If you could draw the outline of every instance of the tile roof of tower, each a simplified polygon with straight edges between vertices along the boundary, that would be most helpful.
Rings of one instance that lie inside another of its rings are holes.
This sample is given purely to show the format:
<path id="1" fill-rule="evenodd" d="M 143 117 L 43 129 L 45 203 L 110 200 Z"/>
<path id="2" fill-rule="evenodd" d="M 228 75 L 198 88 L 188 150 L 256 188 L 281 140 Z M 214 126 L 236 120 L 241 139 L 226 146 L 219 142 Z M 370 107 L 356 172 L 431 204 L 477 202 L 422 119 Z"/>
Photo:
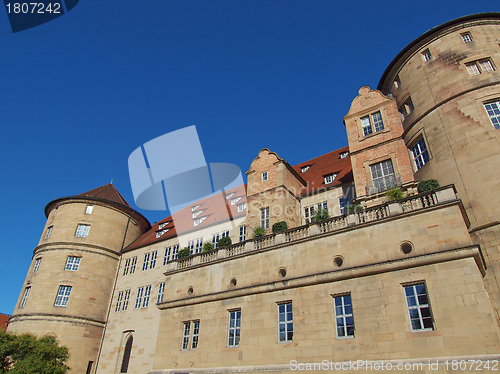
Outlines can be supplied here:
<path id="1" fill-rule="evenodd" d="M 0 329 L 6 330 L 7 328 L 7 323 L 10 317 L 10 315 L 8 315 L 0 313 Z"/>
<path id="2" fill-rule="evenodd" d="M 82 197 L 90 197 L 97 198 L 114 202 L 121 204 L 125 206 L 130 207 L 130 206 L 123 197 L 117 190 L 112 183 L 110 183 L 105 185 L 77 195 L 75 196 Z"/>

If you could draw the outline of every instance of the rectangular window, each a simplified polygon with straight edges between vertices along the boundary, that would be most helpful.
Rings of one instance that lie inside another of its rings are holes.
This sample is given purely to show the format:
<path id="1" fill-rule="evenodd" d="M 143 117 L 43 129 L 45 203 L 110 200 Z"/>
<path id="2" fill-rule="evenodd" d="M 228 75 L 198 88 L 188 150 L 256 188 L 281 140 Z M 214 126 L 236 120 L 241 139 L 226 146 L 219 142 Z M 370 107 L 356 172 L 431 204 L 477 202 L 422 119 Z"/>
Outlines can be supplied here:
<path id="1" fill-rule="evenodd" d="M 165 250 L 164 258 L 163 263 L 163 265 L 165 265 L 170 261 L 171 251 L 172 247 L 167 247 Z"/>
<path id="2" fill-rule="evenodd" d="M 305 224 L 310 223 L 313 221 L 315 209 L 314 206 L 307 206 L 309 207 L 305 207 L 304 210 Z"/>
<path id="3" fill-rule="evenodd" d="M 317 205 L 318 210 L 321 210 L 319 209 L 326 211 L 328 214 L 328 204 L 325 200 L 325 202 L 322 202 Z"/>
<path id="4" fill-rule="evenodd" d="M 200 253 L 202 252 L 203 244 L 203 238 L 198 238 L 196 239 L 195 248 L 195 253 Z"/>
<path id="5" fill-rule="evenodd" d="M 491 122 L 495 129 L 500 129 L 500 100 L 498 101 L 485 104 L 484 105 L 485 108 L 491 121 Z"/>
<path id="6" fill-rule="evenodd" d="M 279 319 L 278 328 L 279 326 L 279 342 L 291 342 L 293 339 L 293 324 L 292 303 L 291 302 L 287 303 L 278 305 Z"/>
<path id="7" fill-rule="evenodd" d="M 87 237 L 89 233 L 90 227 L 90 225 L 80 224 L 77 227 L 76 234 L 75 232 L 75 237 Z"/>
<path id="8" fill-rule="evenodd" d="M 184 322 L 183 331 L 183 337 L 182 346 L 182 350 L 187 350 L 189 346 L 190 330 L 190 322 L 188 321 L 189 322 Z"/>
<path id="9" fill-rule="evenodd" d="M 193 321 L 193 331 L 191 349 L 193 350 L 197 349 L 198 343 L 199 333 L 200 321 Z"/>
<path id="10" fill-rule="evenodd" d="M 121 311 L 122 301 L 124 292 L 119 290 L 117 300 L 115 308 L 115 312 L 117 312 Z"/>
<path id="11" fill-rule="evenodd" d="M 54 305 L 55 306 L 67 307 L 68 303 L 72 287 L 70 286 L 59 286 L 59 288 Z"/>
<path id="12" fill-rule="evenodd" d="M 141 307 L 143 294 L 144 290 L 144 287 L 139 287 L 137 293 L 136 300 L 134 308 L 137 309 L 139 309 Z"/>
<path id="13" fill-rule="evenodd" d="M 35 262 L 33 269 L 33 272 L 37 272 L 39 268 L 41 260 L 41 257 L 40 257 L 36 259 Z"/>
<path id="14" fill-rule="evenodd" d="M 131 261 L 130 270 L 130 274 L 133 274 L 135 272 L 136 268 L 137 260 L 137 256 L 134 256 Z"/>
<path id="15" fill-rule="evenodd" d="M 179 246 L 179 244 L 177 244 L 173 246 L 172 253 L 172 260 L 174 260 L 178 258 Z"/>
<path id="16" fill-rule="evenodd" d="M 199 335 L 200 321 L 198 320 L 196 321 L 190 321 L 184 322 L 183 327 L 182 350 L 187 350 L 189 347 L 189 343 L 191 331 L 191 325 L 193 326 L 191 346 L 191 349 L 194 350 L 197 348 L 198 344 Z"/>
<path id="17" fill-rule="evenodd" d="M 339 199 L 340 213 L 343 214 L 345 214 L 345 201 L 344 197 L 342 197 L 340 198 Z"/>
<path id="18" fill-rule="evenodd" d="M 310 166 L 311 165 L 309 165 L 301 167 L 301 173 L 303 173 L 309 170 Z"/>
<path id="19" fill-rule="evenodd" d="M 237 197 L 239 198 L 235 198 L 231 200 L 231 205 L 236 205 L 241 199 L 241 197 Z"/>
<path id="20" fill-rule="evenodd" d="M 382 192 L 397 186 L 397 183 L 393 166 L 391 159 L 372 165 L 370 167 L 372 178 L 374 193 Z"/>
<path id="21" fill-rule="evenodd" d="M 76 271 L 78 270 L 81 259 L 80 257 L 75 257 L 69 256 L 67 259 L 66 265 L 65 266 L 65 270 L 70 271 Z"/>
<path id="22" fill-rule="evenodd" d="M 336 322 L 337 338 L 341 338 L 354 337 L 354 324 L 351 298 L 350 294 L 341 296 L 334 297 L 335 313 Z"/>
<path id="23" fill-rule="evenodd" d="M 228 347 L 235 347 L 239 345 L 240 337 L 241 314 L 241 310 L 229 311 L 229 317 L 228 340 Z"/>
<path id="24" fill-rule="evenodd" d="M 484 60 L 479 60 L 468 63 L 465 64 L 467 70 L 471 76 L 473 76 L 488 72 L 491 72 L 496 70 L 493 65 L 490 59 L 482 59 Z"/>
<path id="25" fill-rule="evenodd" d="M 491 61 L 492 60 L 487 59 L 486 60 L 482 60 L 478 61 L 479 66 L 482 73 L 486 72 L 490 72 L 495 71 L 495 70 Z"/>
<path id="26" fill-rule="evenodd" d="M 93 209 L 93 205 L 87 205 L 86 209 L 85 214 L 90 214 L 88 215 L 92 214 Z"/>
<path id="27" fill-rule="evenodd" d="M 214 249 L 217 248 L 218 241 L 220 237 L 220 234 L 218 233 L 214 233 L 216 234 L 213 234 L 212 240 L 212 244 Z"/>
<path id="28" fill-rule="evenodd" d="M 461 36 L 463 40 L 465 43 L 469 43 L 473 41 L 471 34 L 468 32 L 464 33 L 462 33 Z"/>
<path id="29" fill-rule="evenodd" d="M 394 80 L 393 82 L 395 90 L 396 89 L 397 89 L 401 86 L 401 82 L 399 76 L 397 75 Z"/>
<path id="30" fill-rule="evenodd" d="M 194 246 L 194 240 L 190 240 L 192 241 L 188 241 L 188 245 L 187 246 L 190 251 L 191 256 L 193 254 Z"/>
<path id="31" fill-rule="evenodd" d="M 53 227 L 54 226 L 49 226 L 47 229 L 45 237 L 45 239 L 48 239 L 50 237 Z"/>
<path id="32" fill-rule="evenodd" d="M 267 181 L 268 179 L 268 173 L 269 172 L 266 171 L 262 172 L 261 177 L 262 182 Z"/>
<path id="33" fill-rule="evenodd" d="M 93 365 L 94 362 L 92 361 L 88 361 L 88 365 L 87 367 L 86 374 L 91 374 Z"/>
<path id="34" fill-rule="evenodd" d="M 131 259 L 129 258 L 127 259 L 126 259 L 124 264 L 123 273 L 122 275 L 125 276 L 129 273 Z"/>
<path id="35" fill-rule="evenodd" d="M 151 253 L 150 267 L 148 268 L 153 269 L 154 269 L 156 264 L 157 254 L 157 250 L 156 250 Z"/>
<path id="36" fill-rule="evenodd" d="M 375 131 L 376 132 L 380 131 L 384 129 L 384 125 L 382 119 L 381 113 L 379 112 L 377 112 L 372 115 L 373 123 Z"/>
<path id="37" fill-rule="evenodd" d="M 429 61 L 431 58 L 431 54 L 429 50 L 427 48 L 426 50 L 422 52 L 422 56 L 425 62 Z"/>
<path id="38" fill-rule="evenodd" d="M 127 310 L 129 301 L 130 295 L 131 290 L 129 289 L 127 290 L 125 290 L 122 306 L 122 311 L 126 311 Z"/>
<path id="39" fill-rule="evenodd" d="M 142 308 L 146 308 L 149 304 L 149 300 L 151 291 L 151 285 L 149 285 L 145 287 L 144 295 L 143 299 Z"/>
<path id="40" fill-rule="evenodd" d="M 426 164 L 429 160 L 429 154 L 426 146 L 425 141 L 422 137 L 411 149 L 417 170 L 419 169 Z"/>
<path id="41" fill-rule="evenodd" d="M 466 64 L 467 71 L 468 71 L 471 76 L 479 75 L 480 73 L 479 69 L 476 63 L 474 62 L 475 63 Z"/>
<path id="42" fill-rule="evenodd" d="M 364 137 L 365 136 L 367 136 L 373 133 L 373 131 L 378 132 L 383 130 L 384 126 L 382 118 L 381 113 L 380 111 L 377 112 L 372 114 L 370 120 L 370 115 L 361 118 L 361 123 Z M 373 123 L 373 128 L 372 126 Z M 326 180 L 325 183 L 326 185 Z"/>
<path id="43" fill-rule="evenodd" d="M 148 269 L 149 265 L 150 257 L 150 253 L 145 253 L 144 256 L 144 258 L 142 270 L 144 271 Z"/>
<path id="44" fill-rule="evenodd" d="M 159 285 L 157 299 L 157 303 L 159 303 L 163 302 L 163 298 L 165 287 L 165 282 L 160 282 Z"/>
<path id="45" fill-rule="evenodd" d="M 24 293 L 21 302 L 19 306 L 20 308 L 24 307 L 27 301 L 30 291 L 31 287 L 26 287 L 24 291 Z"/>
<path id="46" fill-rule="evenodd" d="M 242 242 L 246 240 L 246 227 L 245 225 L 241 225 L 239 229 L 239 242 Z"/>
<path id="47" fill-rule="evenodd" d="M 221 237 L 229 237 L 229 230 L 226 230 L 221 233 Z"/>
<path id="48" fill-rule="evenodd" d="M 269 207 L 262 209 L 261 210 L 261 218 L 260 223 L 261 221 L 261 227 L 263 227 L 265 229 L 269 229 Z"/>
<path id="49" fill-rule="evenodd" d="M 363 134 L 365 136 L 369 135 L 373 133 L 373 131 L 369 116 L 368 116 L 361 118 L 361 122 L 362 126 Z"/>
<path id="50" fill-rule="evenodd" d="M 426 288 L 424 283 L 405 286 L 404 287 L 406 299 L 411 326 L 411 331 L 427 331 L 434 330 L 430 305 L 428 300 Z"/>
<path id="51" fill-rule="evenodd" d="M 247 207 L 247 203 L 242 203 L 244 204 L 239 204 L 237 207 L 237 212 L 243 212 Z"/>

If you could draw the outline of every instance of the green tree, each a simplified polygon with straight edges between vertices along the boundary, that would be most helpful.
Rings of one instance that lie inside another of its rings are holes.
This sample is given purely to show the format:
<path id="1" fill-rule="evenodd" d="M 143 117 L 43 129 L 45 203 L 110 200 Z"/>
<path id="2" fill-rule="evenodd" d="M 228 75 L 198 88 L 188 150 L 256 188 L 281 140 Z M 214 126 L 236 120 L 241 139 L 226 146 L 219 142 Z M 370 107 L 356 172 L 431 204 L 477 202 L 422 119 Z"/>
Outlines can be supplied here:
<path id="1" fill-rule="evenodd" d="M 0 373 L 19 374 L 65 374 L 69 368 L 65 363 L 69 357 L 69 353 L 67 347 L 59 346 L 57 340 L 53 337 L 47 336 L 39 338 L 33 335 L 29 334 L 16 335 L 0 330 Z"/>

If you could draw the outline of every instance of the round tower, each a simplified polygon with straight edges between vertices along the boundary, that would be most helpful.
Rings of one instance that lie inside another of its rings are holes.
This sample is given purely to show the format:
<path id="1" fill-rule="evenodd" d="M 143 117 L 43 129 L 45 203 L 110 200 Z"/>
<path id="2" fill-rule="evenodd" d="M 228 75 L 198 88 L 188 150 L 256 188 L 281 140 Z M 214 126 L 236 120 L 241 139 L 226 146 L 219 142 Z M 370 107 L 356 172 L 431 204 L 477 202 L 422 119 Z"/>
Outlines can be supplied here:
<path id="1" fill-rule="evenodd" d="M 403 138 L 409 150 L 417 180 L 437 179 L 441 185 L 454 184 L 466 208 L 471 224 L 470 231 L 474 240 L 481 245 L 489 268 L 485 281 L 498 313 L 500 306 L 500 288 L 497 279 L 500 279 L 499 253 L 500 243 L 500 37 L 500 13 L 485 13 L 471 15 L 456 19 L 431 29 L 404 48 L 388 66 L 379 83 L 378 89 L 387 95 L 395 97 L 403 123 Z"/>
<path id="2" fill-rule="evenodd" d="M 70 358 L 68 363 L 73 373 L 91 373 L 98 354 L 120 258 L 121 250 L 151 227 L 147 219 L 129 206 L 111 183 L 79 195 L 52 200 L 45 208 L 47 221 L 38 245 L 33 252 L 32 262 L 17 304 L 8 326 L 8 332 L 23 333 L 27 332 L 39 335 L 54 335 L 64 345 L 70 349 Z"/>

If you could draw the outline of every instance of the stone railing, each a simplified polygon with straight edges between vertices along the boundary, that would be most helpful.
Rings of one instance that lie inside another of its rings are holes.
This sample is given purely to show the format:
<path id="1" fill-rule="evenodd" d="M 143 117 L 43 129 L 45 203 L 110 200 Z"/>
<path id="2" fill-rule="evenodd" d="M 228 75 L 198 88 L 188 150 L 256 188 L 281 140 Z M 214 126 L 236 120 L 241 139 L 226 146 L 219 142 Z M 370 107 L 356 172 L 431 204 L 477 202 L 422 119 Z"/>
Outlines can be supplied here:
<path id="1" fill-rule="evenodd" d="M 347 214 L 289 229 L 283 232 L 248 240 L 208 252 L 194 255 L 184 259 L 171 261 L 168 265 L 167 273 L 184 269 L 198 265 L 209 263 L 226 258 L 240 255 L 249 252 L 257 251 L 286 243 L 290 243 L 327 233 L 331 233 L 351 227 L 393 217 L 405 213 L 426 209 L 456 200 L 456 190 L 452 184 L 429 192 L 411 196 L 398 200 L 388 202 L 368 208 L 362 208 L 351 214 Z"/>

